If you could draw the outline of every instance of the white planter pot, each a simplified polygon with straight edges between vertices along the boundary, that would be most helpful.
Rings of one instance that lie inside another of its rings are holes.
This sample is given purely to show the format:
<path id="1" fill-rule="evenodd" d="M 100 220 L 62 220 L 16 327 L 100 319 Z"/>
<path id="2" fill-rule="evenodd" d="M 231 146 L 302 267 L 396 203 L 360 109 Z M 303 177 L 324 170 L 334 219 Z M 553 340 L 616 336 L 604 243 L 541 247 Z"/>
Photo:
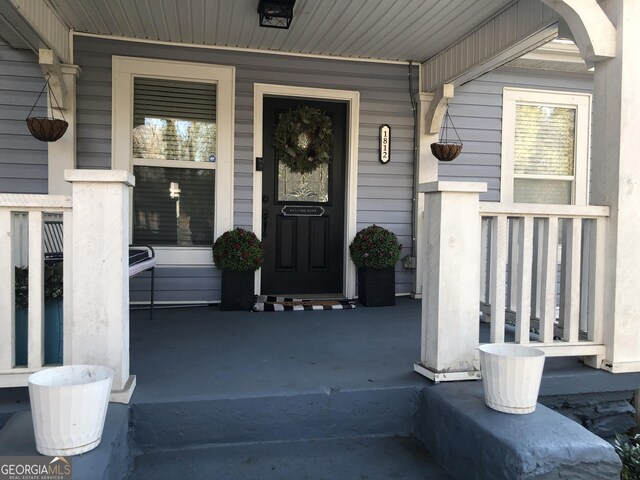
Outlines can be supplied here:
<path id="1" fill-rule="evenodd" d="M 111 368 L 93 365 L 70 365 L 43 370 L 29 376 L 29 391 L 37 451 L 43 455 L 56 456 L 76 455 L 91 450 L 99 445 L 103 431 L 114 372 Z"/>
<path id="2" fill-rule="evenodd" d="M 545 359 L 544 352 L 536 348 L 513 344 L 487 344 L 479 347 L 481 368 L 486 404 L 491 408 L 500 412 L 516 414 L 527 414 L 535 410 Z"/>

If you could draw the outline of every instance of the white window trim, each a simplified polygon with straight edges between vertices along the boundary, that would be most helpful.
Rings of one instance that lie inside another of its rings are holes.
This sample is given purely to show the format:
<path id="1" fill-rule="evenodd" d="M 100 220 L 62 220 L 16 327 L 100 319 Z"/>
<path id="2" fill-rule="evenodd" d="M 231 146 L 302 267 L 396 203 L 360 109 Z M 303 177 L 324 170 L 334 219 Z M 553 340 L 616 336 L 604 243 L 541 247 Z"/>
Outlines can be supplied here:
<path id="1" fill-rule="evenodd" d="M 514 177 L 519 178 L 514 172 L 515 129 L 516 104 L 522 104 L 545 105 L 576 108 L 576 136 L 574 173 L 575 177 L 572 195 L 572 204 L 579 205 L 587 205 L 588 201 L 591 112 L 591 94 L 576 92 L 526 89 L 509 87 L 503 87 L 503 94 L 501 169 L 501 202 L 513 203 L 513 189 Z M 552 177 L 560 181 L 564 177 Z M 531 175 L 525 178 L 533 178 Z"/>
<path id="2" fill-rule="evenodd" d="M 140 76 L 185 81 L 217 83 L 217 156 L 215 182 L 214 238 L 233 228 L 234 190 L 233 173 L 234 129 L 235 67 L 131 57 L 113 56 L 112 67 L 112 169 L 133 171 L 132 140 L 131 131 L 133 123 L 133 80 L 135 76 Z M 181 265 L 213 265 L 210 247 L 180 247 L 160 246 L 155 248 L 158 264 Z M 136 159 L 136 164 L 142 164 L 143 160 Z M 181 166 L 172 162 L 173 167 Z"/>

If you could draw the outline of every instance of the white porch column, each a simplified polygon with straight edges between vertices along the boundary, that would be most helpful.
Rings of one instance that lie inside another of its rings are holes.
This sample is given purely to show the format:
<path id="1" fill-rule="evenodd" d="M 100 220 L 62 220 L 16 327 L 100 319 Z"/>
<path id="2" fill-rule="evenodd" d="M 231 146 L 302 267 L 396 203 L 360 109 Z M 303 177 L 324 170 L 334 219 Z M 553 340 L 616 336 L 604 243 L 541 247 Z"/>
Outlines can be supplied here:
<path id="1" fill-rule="evenodd" d="M 595 63 L 593 153 L 591 179 L 591 203 L 611 206 L 611 216 L 608 222 L 606 245 L 605 276 L 604 334 L 606 347 L 606 357 L 602 365 L 596 365 L 614 372 L 640 371 L 640 304 L 637 299 L 640 288 L 640 182 L 640 162 L 637 155 L 640 150 L 640 62 L 640 3 L 636 0 L 606 0 L 600 4 L 617 30 L 617 49 L 615 58 Z"/>
<path id="2" fill-rule="evenodd" d="M 477 347 L 479 343 L 480 258 L 481 220 L 479 210 L 479 194 L 488 188 L 485 183 L 457 182 L 432 182 L 420 185 L 420 192 L 424 193 L 425 207 L 425 220 L 423 255 L 425 260 L 424 269 L 424 294 L 422 300 L 422 325 L 421 362 L 414 365 L 415 371 L 436 382 L 443 381 L 476 379 L 480 377 Z"/>
<path id="3" fill-rule="evenodd" d="M 72 244 L 72 302 L 73 314 L 70 322 L 64 328 L 70 328 L 70 345 L 64 347 L 69 353 L 69 359 L 65 358 L 65 364 L 95 364 L 109 366 L 115 370 L 111 401 L 127 404 L 135 387 L 135 376 L 129 376 L 129 289 L 128 282 L 129 188 L 135 184 L 134 177 L 127 171 L 67 170 L 64 178 L 72 184 L 73 225 Z"/>

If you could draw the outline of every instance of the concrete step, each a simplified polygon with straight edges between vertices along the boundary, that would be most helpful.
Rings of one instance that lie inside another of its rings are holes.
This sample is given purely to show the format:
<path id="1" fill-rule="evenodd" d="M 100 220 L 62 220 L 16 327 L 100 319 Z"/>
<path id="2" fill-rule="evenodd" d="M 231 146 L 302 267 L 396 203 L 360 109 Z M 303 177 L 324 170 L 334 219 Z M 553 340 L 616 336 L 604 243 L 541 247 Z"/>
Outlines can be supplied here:
<path id="1" fill-rule="evenodd" d="M 276 442 L 223 445 L 142 454 L 135 459 L 134 470 L 130 480 L 171 480 L 179 478 L 199 479 L 234 480 L 290 480 L 352 479 L 385 480 L 391 479 L 416 480 L 445 480 L 450 478 L 427 452 L 421 442 L 414 437 L 387 436 L 310 440 L 291 442 Z"/>
<path id="2" fill-rule="evenodd" d="M 205 398 L 188 401 L 133 404 L 132 409 L 133 439 L 143 451 L 177 449 L 196 447 L 200 445 L 286 441 L 297 441 L 318 438 L 335 438 L 382 435 L 413 435 L 419 390 L 412 387 L 392 388 L 374 388 L 362 390 L 342 390 L 330 389 L 320 392 L 283 395 L 225 398 Z"/>

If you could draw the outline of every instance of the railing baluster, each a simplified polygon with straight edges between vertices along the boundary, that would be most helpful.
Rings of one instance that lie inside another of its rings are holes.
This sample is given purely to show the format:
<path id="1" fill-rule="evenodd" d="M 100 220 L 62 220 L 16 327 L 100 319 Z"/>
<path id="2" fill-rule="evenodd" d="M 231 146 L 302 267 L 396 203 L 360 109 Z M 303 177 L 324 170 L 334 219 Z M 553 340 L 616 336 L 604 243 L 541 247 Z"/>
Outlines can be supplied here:
<path id="1" fill-rule="evenodd" d="M 71 319 L 73 318 L 72 311 L 72 298 L 73 294 L 72 283 L 73 250 L 72 246 L 73 230 L 73 212 L 70 210 L 63 212 L 63 256 L 64 260 L 63 267 L 63 319 L 67 319 L 63 322 L 63 361 L 64 365 L 72 363 L 71 355 L 72 335 Z M 64 325 L 70 326 L 67 329 Z"/>
<path id="2" fill-rule="evenodd" d="M 28 253 L 29 259 L 29 272 L 28 283 L 29 287 L 28 304 L 28 368 L 41 368 L 44 363 L 44 267 L 43 230 L 43 216 L 41 211 L 31 211 L 28 218 L 29 230 L 29 249 Z"/>
<path id="3" fill-rule="evenodd" d="M 516 299 L 517 303 L 516 310 L 516 342 L 524 344 L 529 342 L 529 337 L 531 310 L 531 294 L 532 272 L 533 250 L 533 216 L 524 216 L 519 219 L 517 228 L 519 243 L 517 261 L 517 268 L 518 276 L 516 279 Z"/>
<path id="4" fill-rule="evenodd" d="M 540 286 L 539 295 L 541 299 L 540 312 L 540 340 L 545 343 L 553 341 L 554 331 L 556 304 L 556 279 L 557 261 L 558 221 L 558 217 L 550 217 L 544 221 L 544 229 L 542 245 L 542 271 L 540 277 Z"/>
<path id="5" fill-rule="evenodd" d="M 14 253 L 12 237 L 12 212 L 8 210 L 2 210 L 0 213 L 0 272 L 4 272 L 0 277 L 0 331 L 4 340 L 0 345 L 0 368 L 4 369 L 8 369 L 13 367 L 15 363 L 15 324 L 14 317 L 15 313 L 14 304 L 14 274 L 15 276 L 13 261 Z"/>
<path id="6" fill-rule="evenodd" d="M 495 216 L 491 224 L 492 231 L 491 236 L 490 281 L 490 296 L 491 312 L 490 341 L 494 343 L 499 343 L 504 342 L 505 316 L 506 300 L 506 273 L 508 241 L 507 216 Z"/>
<path id="7" fill-rule="evenodd" d="M 560 299 L 564 306 L 564 339 L 571 342 L 577 341 L 579 337 L 579 318 L 580 296 L 580 276 L 581 254 L 581 219 L 567 219 L 567 236 L 565 244 L 566 252 L 565 258 L 566 262 L 564 298 Z"/>
<path id="8" fill-rule="evenodd" d="M 587 334 L 589 340 L 599 343 L 603 341 L 604 305 L 604 286 L 605 234 L 606 218 L 598 218 L 591 227 L 590 232 L 590 242 L 592 254 L 590 258 L 589 275 L 589 295 L 588 318 L 588 330 Z"/>
<path id="9" fill-rule="evenodd" d="M 490 247 L 490 232 L 489 234 L 490 226 L 490 219 L 486 218 L 481 218 L 481 261 L 480 284 L 480 302 L 489 302 L 490 280 L 490 266 L 488 263 L 488 259 Z"/>

